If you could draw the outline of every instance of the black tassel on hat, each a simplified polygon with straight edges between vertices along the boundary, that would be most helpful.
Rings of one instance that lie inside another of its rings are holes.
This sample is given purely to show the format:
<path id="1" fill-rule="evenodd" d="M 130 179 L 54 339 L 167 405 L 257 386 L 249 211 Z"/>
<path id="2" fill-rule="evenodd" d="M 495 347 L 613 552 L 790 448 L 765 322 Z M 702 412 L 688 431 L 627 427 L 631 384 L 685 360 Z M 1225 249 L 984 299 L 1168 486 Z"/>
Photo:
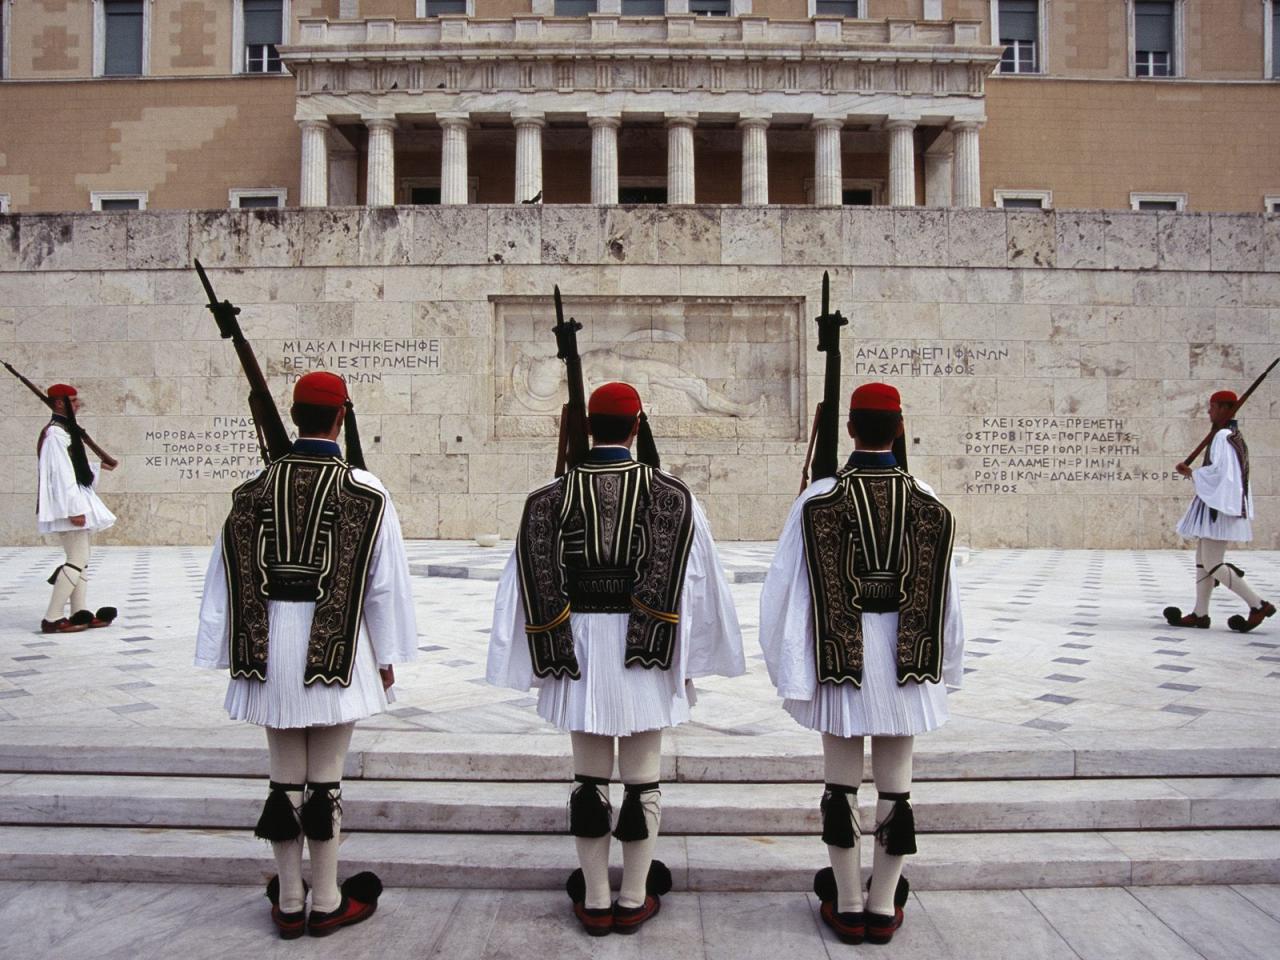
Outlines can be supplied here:
<path id="1" fill-rule="evenodd" d="M 310 792 L 301 810 L 301 822 L 303 831 L 309 840 L 322 841 L 332 840 L 334 836 L 333 822 L 335 813 L 341 814 L 341 791 L 339 782 L 309 783 Z"/>
<path id="2" fill-rule="evenodd" d="M 345 402 L 344 429 L 346 448 L 346 460 L 351 466 L 363 470 L 367 468 L 364 460 L 353 403 L 349 399 Z"/>
<path id="3" fill-rule="evenodd" d="M 839 784 L 827 783 L 820 805 L 823 821 L 822 839 L 825 844 L 844 849 L 850 849 L 855 845 L 860 834 L 856 819 L 856 803 L 857 787 Z"/>
<path id="4" fill-rule="evenodd" d="M 298 813 L 285 791 L 300 792 L 304 789 L 302 784 L 282 784 L 271 780 L 269 794 L 260 817 L 254 830 L 254 836 L 273 842 L 288 842 L 297 838 L 301 832 Z"/>
<path id="5" fill-rule="evenodd" d="M 599 787 L 603 786 L 607 792 L 609 779 L 579 774 L 574 776 L 578 785 L 571 794 L 569 802 L 569 831 L 572 836 L 588 838 L 598 838 L 609 835 L 611 811 L 607 795 L 603 795 Z"/>
<path id="6" fill-rule="evenodd" d="M 647 839 L 650 835 L 641 794 L 649 792 L 658 792 L 660 785 L 659 781 L 642 784 L 627 784 L 624 788 L 624 796 L 617 823 L 612 835 L 621 842 L 631 842 Z"/>
<path id="7" fill-rule="evenodd" d="M 649 424 L 647 416 L 642 410 L 639 414 L 639 428 L 636 442 L 637 460 L 641 463 L 656 468 L 660 467 L 660 459 Z"/>
<path id="8" fill-rule="evenodd" d="M 910 793 L 891 793 L 881 792 L 878 799 L 892 801 L 894 805 L 887 817 L 876 828 L 877 838 L 889 855 L 896 856 L 912 855 L 917 852 L 914 816 L 909 800 Z"/>
<path id="9" fill-rule="evenodd" d="M 908 471 L 907 450 L 905 434 L 895 438 L 892 445 L 892 452 L 896 462 L 896 465 L 904 471 Z"/>

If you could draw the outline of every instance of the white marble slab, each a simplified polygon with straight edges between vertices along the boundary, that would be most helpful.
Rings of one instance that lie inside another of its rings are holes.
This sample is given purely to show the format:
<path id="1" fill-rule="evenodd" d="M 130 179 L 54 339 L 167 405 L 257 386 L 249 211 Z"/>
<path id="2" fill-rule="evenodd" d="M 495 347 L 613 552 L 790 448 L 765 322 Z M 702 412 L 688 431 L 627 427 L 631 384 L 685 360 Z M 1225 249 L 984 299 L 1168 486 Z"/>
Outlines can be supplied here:
<path id="1" fill-rule="evenodd" d="M 1208 960 L 1274 960 L 1280 939 L 1280 922 L 1258 908 L 1234 890 L 1228 887 L 1191 889 L 1168 886 L 1134 888 L 1132 893 L 1146 908 Z"/>

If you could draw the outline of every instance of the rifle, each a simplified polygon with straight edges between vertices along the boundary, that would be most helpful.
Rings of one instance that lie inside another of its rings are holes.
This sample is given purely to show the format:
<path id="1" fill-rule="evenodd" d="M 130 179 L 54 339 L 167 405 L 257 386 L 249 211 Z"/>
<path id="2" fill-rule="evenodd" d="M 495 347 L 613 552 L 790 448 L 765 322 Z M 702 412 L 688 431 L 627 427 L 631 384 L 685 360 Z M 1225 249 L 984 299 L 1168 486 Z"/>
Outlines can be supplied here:
<path id="1" fill-rule="evenodd" d="M 822 289 L 822 312 L 816 319 L 819 328 L 818 351 L 826 354 L 826 362 L 823 400 L 816 406 L 808 450 L 802 474 L 801 493 L 809 485 L 811 471 L 814 481 L 835 475 L 838 469 L 838 455 L 841 400 L 841 377 L 840 328 L 850 322 L 838 312 L 830 313 L 829 274 L 824 270 Z"/>
<path id="2" fill-rule="evenodd" d="M 557 322 L 553 329 L 558 346 L 557 357 L 564 361 L 568 380 L 568 401 L 563 405 L 560 418 L 555 476 L 559 477 L 586 458 L 588 442 L 585 395 L 581 363 L 577 345 L 576 334 L 583 326 L 573 318 L 565 319 L 560 291 L 556 285 L 553 294 Z"/>
<path id="3" fill-rule="evenodd" d="M 250 385 L 248 401 L 256 428 L 261 455 L 268 464 L 288 453 L 292 446 L 261 369 L 250 345 L 244 337 L 237 319 L 240 309 L 227 300 L 218 301 L 206 272 L 197 258 L 194 265 L 209 299 L 208 308 L 215 318 L 221 337 L 232 341 Z"/>
<path id="4" fill-rule="evenodd" d="M 1270 373 L 1280 362 L 1280 357 L 1277 357 L 1255 380 L 1246 391 L 1236 402 L 1232 414 L 1233 418 L 1239 410 Z M 1198 454 L 1207 447 L 1219 428 L 1215 426 L 1211 428 L 1207 435 L 1185 459 L 1181 464 L 1188 467 Z"/>
<path id="5" fill-rule="evenodd" d="M 97 444 L 82 427 L 76 426 L 83 443 L 95 452 L 104 466 L 108 469 L 115 469 L 118 465 L 118 461 L 112 457 Z M 19 380 L 49 408 L 54 411 L 54 401 L 50 398 L 36 385 L 17 371 L 9 362 L 3 360 L 3 366 Z"/>

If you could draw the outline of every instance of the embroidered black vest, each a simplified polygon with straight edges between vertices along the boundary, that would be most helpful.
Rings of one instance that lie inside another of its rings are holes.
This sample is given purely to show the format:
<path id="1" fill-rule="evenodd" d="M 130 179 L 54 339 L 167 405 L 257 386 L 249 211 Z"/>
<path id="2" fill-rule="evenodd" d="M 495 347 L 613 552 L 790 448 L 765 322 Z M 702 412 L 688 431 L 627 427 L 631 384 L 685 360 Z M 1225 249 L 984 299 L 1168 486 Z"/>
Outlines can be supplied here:
<path id="1" fill-rule="evenodd" d="M 1227 427 L 1230 431 L 1227 441 L 1237 455 L 1240 464 L 1242 477 L 1242 494 L 1240 515 L 1243 519 L 1248 517 L 1247 511 L 1249 488 L 1250 466 L 1248 448 L 1242 433 L 1239 429 L 1237 421 L 1231 420 Z M 1210 465 L 1212 461 L 1210 454 L 1212 443 L 1205 449 L 1202 465 Z M 1216 509 L 1210 508 L 1211 520 L 1216 521 L 1219 513 Z"/>
<path id="2" fill-rule="evenodd" d="M 649 466 L 631 461 L 583 464 L 528 496 L 516 545 L 526 628 L 534 672 L 539 677 L 581 677 L 569 622 L 571 612 L 627 613 L 629 617 L 625 655 L 626 666 L 669 669 L 673 656 L 682 588 L 693 536 L 693 497 L 681 481 Z"/>
<path id="3" fill-rule="evenodd" d="M 223 530 L 223 550 L 230 596 L 230 662 L 232 676 L 265 681 L 268 667 L 268 600 L 316 602 L 303 681 L 348 686 L 352 676 L 368 571 L 387 500 L 381 491 L 354 480 L 350 466 L 338 458 L 293 452 L 277 460 L 265 472 L 233 491 L 233 505 Z"/>
<path id="4" fill-rule="evenodd" d="M 805 552 L 813 609 L 818 682 L 861 685 L 863 668 L 862 612 L 899 612 L 896 658 L 898 682 L 937 682 L 941 678 L 945 605 L 953 540 L 953 515 L 899 467 L 850 466 L 838 474 L 832 491 L 810 498 L 801 509 Z"/>

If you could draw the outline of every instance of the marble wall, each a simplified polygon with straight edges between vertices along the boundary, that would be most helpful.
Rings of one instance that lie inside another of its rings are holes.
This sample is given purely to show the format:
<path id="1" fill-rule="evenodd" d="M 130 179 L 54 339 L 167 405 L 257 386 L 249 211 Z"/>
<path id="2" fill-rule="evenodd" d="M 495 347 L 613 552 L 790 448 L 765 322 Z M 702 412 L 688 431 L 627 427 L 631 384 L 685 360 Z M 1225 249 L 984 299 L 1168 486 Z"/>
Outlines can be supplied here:
<path id="1" fill-rule="evenodd" d="M 904 393 L 912 467 L 957 510 L 960 539 L 975 546 L 1149 547 L 1170 545 L 1190 487 L 1171 471 L 1207 429 L 1202 406 L 1214 388 L 1242 388 L 1274 358 L 1280 333 L 1280 216 L 891 208 L 465 206 L 409 208 L 0 216 L 0 354 L 37 382 L 73 381 L 87 401 L 82 420 L 122 465 L 101 483 L 121 521 L 103 542 L 204 542 L 221 523 L 232 487 L 259 467 L 236 354 L 217 334 L 190 262 L 196 256 L 208 267 L 219 294 L 234 301 L 282 408 L 292 380 L 308 369 L 333 369 L 351 381 L 370 467 L 391 486 L 409 537 L 511 536 L 526 491 L 550 477 L 559 391 L 550 290 L 559 283 L 568 312 L 584 322 L 581 344 L 588 383 L 631 378 L 642 388 L 665 464 L 692 484 L 721 539 L 774 538 L 797 489 L 812 407 L 821 394 L 823 363 L 814 346 L 822 269 L 831 270 L 833 305 L 852 320 L 844 332 L 844 391 L 869 378 L 893 381 Z M 34 443 L 44 412 L 20 383 L 0 380 L 0 535 L 6 543 L 34 543 Z M 1242 418 L 1251 447 L 1258 547 L 1280 547 L 1275 451 L 1280 448 L 1279 382 L 1262 387 Z"/>

